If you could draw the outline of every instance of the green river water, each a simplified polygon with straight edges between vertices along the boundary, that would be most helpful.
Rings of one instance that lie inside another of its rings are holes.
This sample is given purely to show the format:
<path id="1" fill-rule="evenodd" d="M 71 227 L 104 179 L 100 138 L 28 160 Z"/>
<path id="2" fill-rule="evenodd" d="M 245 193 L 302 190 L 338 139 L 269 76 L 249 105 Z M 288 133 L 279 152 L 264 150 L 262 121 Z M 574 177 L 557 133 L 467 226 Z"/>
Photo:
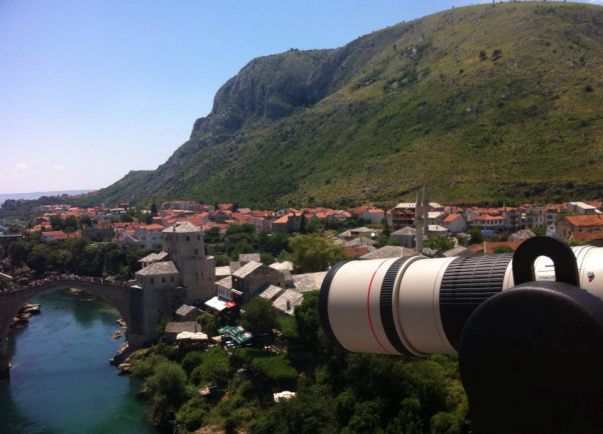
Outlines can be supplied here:
<path id="1" fill-rule="evenodd" d="M 118 376 L 115 367 L 109 365 L 108 361 L 117 351 L 124 339 L 113 340 L 111 334 L 120 328 L 115 322 L 119 316 L 116 310 L 86 293 L 74 295 L 66 291 L 53 291 L 33 301 L 42 304 L 42 314 L 32 317 L 29 325 L 24 329 L 11 333 L 9 341 L 12 351 L 12 368 L 10 382 L 0 382 L 0 434 L 54 434 L 99 433 L 156 434 L 161 432 L 147 422 L 145 403 L 136 397 L 136 393 L 140 386 L 140 382 L 126 376 Z"/>

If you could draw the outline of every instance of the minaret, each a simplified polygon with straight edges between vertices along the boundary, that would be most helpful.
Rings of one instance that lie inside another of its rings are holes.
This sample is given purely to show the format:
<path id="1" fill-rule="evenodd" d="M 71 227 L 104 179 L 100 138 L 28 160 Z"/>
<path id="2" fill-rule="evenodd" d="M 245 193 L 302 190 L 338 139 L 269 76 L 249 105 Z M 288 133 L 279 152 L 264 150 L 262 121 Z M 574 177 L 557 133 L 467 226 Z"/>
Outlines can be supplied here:
<path id="1" fill-rule="evenodd" d="M 421 255 L 423 251 L 423 238 L 424 214 L 422 210 L 423 207 L 421 199 L 421 195 L 418 191 L 416 195 L 415 216 L 415 229 L 416 233 L 415 238 L 415 245 L 417 254 Z"/>
<path id="2" fill-rule="evenodd" d="M 428 196 L 427 181 L 425 181 L 421 192 L 417 192 L 415 210 L 415 226 L 416 234 L 415 239 L 416 251 L 419 255 L 423 253 L 423 236 L 429 232 L 427 232 L 428 224 L 429 201 Z"/>

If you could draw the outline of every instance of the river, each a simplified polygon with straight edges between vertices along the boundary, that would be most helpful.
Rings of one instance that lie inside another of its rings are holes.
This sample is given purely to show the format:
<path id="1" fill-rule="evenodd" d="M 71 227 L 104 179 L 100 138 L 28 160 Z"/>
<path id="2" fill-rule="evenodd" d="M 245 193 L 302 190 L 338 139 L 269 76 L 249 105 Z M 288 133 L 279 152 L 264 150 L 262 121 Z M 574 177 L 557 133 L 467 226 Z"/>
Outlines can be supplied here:
<path id="1" fill-rule="evenodd" d="M 42 295 L 33 302 L 42 304 L 42 314 L 31 318 L 28 327 L 10 334 L 9 343 L 12 349 L 12 368 L 10 382 L 0 382 L 0 434 L 64 434 L 99 433 L 157 434 L 161 432 L 146 421 L 146 404 L 135 396 L 140 384 L 136 379 L 117 375 L 117 370 L 107 362 L 117 351 L 124 339 L 113 340 L 111 334 L 120 329 L 116 322 L 118 312 L 95 297 L 85 293 L 74 295 L 66 291 L 56 291 Z"/>

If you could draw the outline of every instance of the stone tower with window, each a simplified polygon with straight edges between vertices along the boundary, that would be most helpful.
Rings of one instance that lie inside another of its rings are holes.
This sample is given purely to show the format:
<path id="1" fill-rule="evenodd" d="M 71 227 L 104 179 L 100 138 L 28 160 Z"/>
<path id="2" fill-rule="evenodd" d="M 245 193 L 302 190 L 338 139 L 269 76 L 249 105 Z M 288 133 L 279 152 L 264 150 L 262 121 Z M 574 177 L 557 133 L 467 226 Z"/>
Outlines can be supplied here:
<path id="1" fill-rule="evenodd" d="M 203 232 L 201 228 L 189 222 L 177 222 L 163 231 L 164 249 L 179 270 L 183 285 L 186 289 L 186 302 L 191 303 L 208 300 L 215 295 L 215 261 L 213 257 L 205 255 Z"/>

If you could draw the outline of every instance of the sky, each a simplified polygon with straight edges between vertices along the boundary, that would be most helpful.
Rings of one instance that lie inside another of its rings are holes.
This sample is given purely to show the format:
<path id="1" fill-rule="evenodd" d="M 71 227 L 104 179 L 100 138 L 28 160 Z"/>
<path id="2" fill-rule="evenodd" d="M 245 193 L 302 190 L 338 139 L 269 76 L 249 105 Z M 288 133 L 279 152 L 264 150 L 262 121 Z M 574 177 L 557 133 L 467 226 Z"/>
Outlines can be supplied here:
<path id="1" fill-rule="evenodd" d="M 392 0 L 178 0 L 84 0 L 0 0 L 0 193 L 103 188 L 118 180 L 131 170 L 154 169 L 165 161 L 189 137 L 194 120 L 210 113 L 215 93 L 221 85 L 255 57 L 286 51 L 291 48 L 306 49 L 338 47 L 374 30 L 450 8 L 472 4 L 479 1 L 453 0 L 396 1 Z M 591 0 L 601 5 L 603 0 Z"/>

